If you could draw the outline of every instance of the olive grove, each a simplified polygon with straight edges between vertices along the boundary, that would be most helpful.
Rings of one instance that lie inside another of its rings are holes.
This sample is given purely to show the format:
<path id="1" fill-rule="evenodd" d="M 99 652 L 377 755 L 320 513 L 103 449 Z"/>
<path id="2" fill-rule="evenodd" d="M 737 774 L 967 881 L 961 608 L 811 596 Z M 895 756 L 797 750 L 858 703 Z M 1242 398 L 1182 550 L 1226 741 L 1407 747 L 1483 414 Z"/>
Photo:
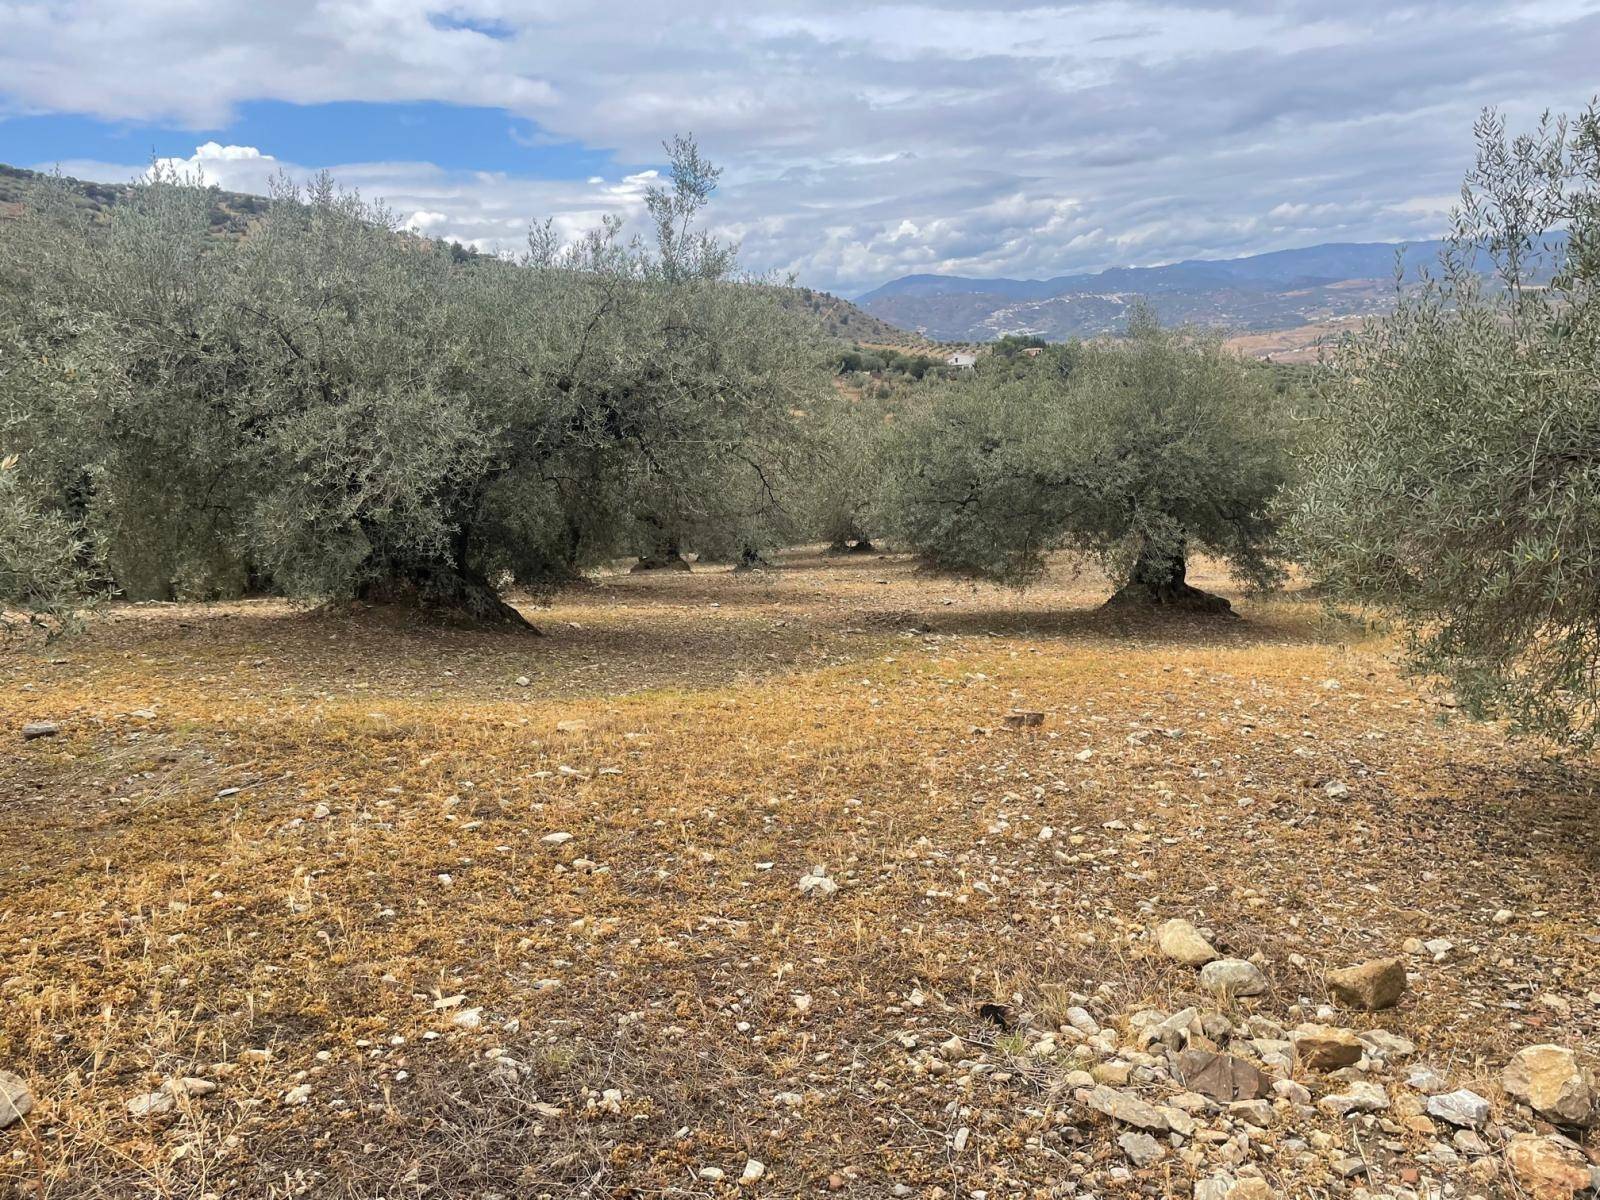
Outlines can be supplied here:
<path id="1" fill-rule="evenodd" d="M 548 226 L 534 229 L 520 261 L 462 254 L 400 230 L 392 215 L 319 177 L 304 192 L 285 183 L 243 237 L 219 237 L 208 224 L 209 188 L 159 171 L 100 220 L 69 204 L 59 183 L 39 187 L 20 219 L 0 224 L 0 451 L 9 458 L 0 499 L 0 546 L 47 543 L 56 549 L 27 562 L 6 548 L 0 578 L 12 602 L 64 597 L 93 579 L 127 597 L 215 597 L 262 589 L 304 599 L 402 598 L 483 618 L 523 620 L 498 594 L 504 580 L 536 589 L 563 582 L 597 559 L 703 536 L 758 550 L 772 543 L 779 490 L 826 388 L 826 357 L 768 282 L 739 275 L 733 250 L 697 228 L 718 176 L 687 139 L 672 143 L 672 183 L 647 195 L 654 240 L 627 239 L 614 221 L 563 247 Z"/>

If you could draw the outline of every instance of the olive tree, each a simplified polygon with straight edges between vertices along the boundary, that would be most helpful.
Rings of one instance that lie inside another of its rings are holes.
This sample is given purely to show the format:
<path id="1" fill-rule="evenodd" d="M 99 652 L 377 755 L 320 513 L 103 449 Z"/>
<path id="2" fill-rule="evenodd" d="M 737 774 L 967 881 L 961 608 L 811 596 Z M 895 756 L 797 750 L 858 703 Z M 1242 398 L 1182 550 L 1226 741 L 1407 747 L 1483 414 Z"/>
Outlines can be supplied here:
<path id="1" fill-rule="evenodd" d="M 1141 309 L 1121 342 L 1080 345 L 1041 369 L 1013 376 L 979 373 L 936 389 L 898 430 L 884 503 L 898 537 L 940 566 L 1023 584 L 1039 573 L 1049 550 L 1069 546 L 1098 556 L 1119 584 L 1112 604 L 1227 611 L 1227 601 L 1192 588 L 1186 581 L 1188 557 L 1198 549 L 1219 556 L 1250 584 L 1266 586 L 1280 578 L 1271 501 L 1287 476 L 1289 426 L 1264 374 L 1227 352 L 1214 335 L 1163 329 Z"/>
<path id="2" fill-rule="evenodd" d="M 1288 504 L 1298 551 L 1335 596 L 1389 606 L 1404 622 L 1413 667 L 1449 678 L 1463 704 L 1475 712 L 1506 714 L 1524 729 L 1593 740 L 1600 689 L 1600 347 L 1600 109 L 1593 105 L 1572 120 L 1545 118 L 1533 132 L 1509 138 L 1501 118 L 1486 113 L 1477 126 L 1477 153 L 1436 272 L 1423 286 L 1400 295 L 1396 309 L 1340 344 L 1329 361 L 1303 479 Z"/>

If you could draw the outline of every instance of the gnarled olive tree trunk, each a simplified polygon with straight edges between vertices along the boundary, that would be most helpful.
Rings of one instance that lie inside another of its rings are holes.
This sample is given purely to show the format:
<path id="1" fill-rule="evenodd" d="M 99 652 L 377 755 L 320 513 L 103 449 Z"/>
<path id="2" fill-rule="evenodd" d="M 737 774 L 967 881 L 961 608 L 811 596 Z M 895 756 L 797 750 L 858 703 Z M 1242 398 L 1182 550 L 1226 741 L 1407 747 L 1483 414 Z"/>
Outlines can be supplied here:
<path id="1" fill-rule="evenodd" d="M 1186 581 L 1186 548 L 1180 543 L 1176 549 L 1159 547 L 1147 541 L 1142 547 L 1127 580 L 1105 603 L 1106 608 L 1181 611 L 1204 614 L 1232 614 L 1231 603 L 1224 598 L 1194 587 Z"/>

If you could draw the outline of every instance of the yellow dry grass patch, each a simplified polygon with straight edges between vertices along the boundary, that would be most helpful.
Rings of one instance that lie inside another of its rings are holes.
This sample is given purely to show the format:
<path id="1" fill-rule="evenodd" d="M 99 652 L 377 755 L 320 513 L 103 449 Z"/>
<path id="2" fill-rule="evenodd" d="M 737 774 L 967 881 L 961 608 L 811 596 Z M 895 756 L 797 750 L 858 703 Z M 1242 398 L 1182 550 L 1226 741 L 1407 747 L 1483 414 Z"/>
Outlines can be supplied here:
<path id="1" fill-rule="evenodd" d="M 830 560 L 795 554 L 775 573 L 610 578 L 535 614 L 547 637 L 408 627 L 382 614 L 330 619 L 270 603 L 117 609 L 76 640 L 12 648 L 0 662 L 0 1066 L 31 1080 L 40 1104 L 27 1123 L 0 1134 L 0 1181 L 31 1195 L 710 1195 L 696 1169 L 764 1161 L 763 1194 L 912 1189 L 1027 1195 L 1100 1170 L 1105 1145 L 1059 1087 L 1059 1069 L 1036 1061 L 960 1080 L 919 1074 L 905 1041 L 994 1040 L 980 1003 L 1050 1013 L 1099 988 L 1103 1016 L 1197 1000 L 1193 975 L 1150 955 L 1145 930 L 1171 914 L 1210 923 L 1233 950 L 1270 956 L 1275 992 L 1252 1005 L 1281 1019 L 1324 999 L 1321 970 L 1397 949 L 1407 936 L 1451 938 L 1460 948 L 1401 1009 L 1370 1019 L 1416 1040 L 1434 1063 L 1485 1075 L 1523 1035 L 1597 1048 L 1593 771 L 1457 721 L 1393 671 L 1385 642 L 1324 621 L 1314 604 L 1245 600 L 1236 626 L 1126 627 L 1092 613 L 1100 581 L 1067 578 L 1024 595 L 925 577 L 903 559 Z M 155 1117 L 129 1115 L 126 1101 L 186 1075 L 222 1085 Z M 841 885 L 832 898 L 801 898 L 796 882 L 816 865 Z M 22 744 L 16 730 L 36 718 L 61 722 L 61 736 Z M 1042 730 L 1004 730 L 1011 707 L 1047 711 Z"/>

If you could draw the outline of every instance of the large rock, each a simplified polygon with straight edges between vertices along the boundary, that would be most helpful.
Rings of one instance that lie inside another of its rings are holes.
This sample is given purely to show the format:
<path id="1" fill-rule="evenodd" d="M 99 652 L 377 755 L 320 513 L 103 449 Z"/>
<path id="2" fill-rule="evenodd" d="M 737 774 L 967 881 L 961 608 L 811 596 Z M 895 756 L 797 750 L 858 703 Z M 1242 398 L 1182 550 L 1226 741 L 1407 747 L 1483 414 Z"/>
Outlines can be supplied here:
<path id="1" fill-rule="evenodd" d="M 1192 967 L 1201 967 L 1219 958 L 1218 952 L 1199 932 L 1193 924 L 1186 920 L 1175 918 L 1165 922 L 1158 928 L 1156 936 L 1159 949 L 1165 956 Z"/>
<path id="2" fill-rule="evenodd" d="M 1167 1117 L 1154 1106 L 1130 1093 L 1120 1091 L 1100 1084 L 1081 1097 L 1087 1106 L 1121 1123 L 1155 1132 L 1166 1132 L 1171 1128 Z"/>
<path id="3" fill-rule="evenodd" d="M 1502 1072 L 1501 1083 L 1507 1094 L 1527 1104 L 1540 1115 L 1557 1124 L 1585 1126 L 1595 1123 L 1600 1102 L 1593 1075 L 1582 1067 L 1573 1051 L 1554 1044 L 1541 1044 L 1524 1048 L 1513 1057 Z"/>
<path id="4" fill-rule="evenodd" d="M 1516 1179 L 1534 1200 L 1569 1200 L 1589 1187 L 1592 1179 L 1586 1158 L 1581 1151 L 1561 1141 L 1530 1134 L 1518 1134 L 1512 1138 L 1506 1152 L 1506 1159 Z"/>
<path id="5" fill-rule="evenodd" d="M 1208 963 L 1201 970 L 1200 983 L 1203 988 L 1218 995 L 1229 996 L 1254 996 L 1264 994 L 1269 988 L 1268 982 L 1260 970 L 1252 963 L 1239 959 L 1220 959 Z"/>
<path id="6" fill-rule="evenodd" d="M 27 1084 L 18 1076 L 6 1070 L 0 1070 L 0 1129 L 4 1129 L 29 1114 L 34 1107 L 35 1099 Z"/>
<path id="7" fill-rule="evenodd" d="M 1230 1055 L 1199 1049 L 1190 1049 L 1178 1056 L 1178 1076 L 1184 1086 L 1222 1103 L 1260 1098 L 1267 1095 L 1272 1085 L 1264 1074 L 1246 1060 Z"/>
<path id="8" fill-rule="evenodd" d="M 1356 1064 L 1362 1057 L 1365 1049 L 1357 1034 L 1347 1029 L 1318 1024 L 1305 1024 L 1294 1031 L 1294 1044 L 1298 1060 L 1311 1070 L 1328 1071 Z"/>
<path id="9" fill-rule="evenodd" d="M 1329 971 L 1325 978 L 1330 995 L 1335 1002 L 1347 1007 L 1369 1010 L 1379 1010 L 1392 1007 L 1399 1003 L 1407 988 L 1407 978 L 1403 963 L 1397 958 L 1386 958 L 1368 961 L 1351 967 Z"/>

